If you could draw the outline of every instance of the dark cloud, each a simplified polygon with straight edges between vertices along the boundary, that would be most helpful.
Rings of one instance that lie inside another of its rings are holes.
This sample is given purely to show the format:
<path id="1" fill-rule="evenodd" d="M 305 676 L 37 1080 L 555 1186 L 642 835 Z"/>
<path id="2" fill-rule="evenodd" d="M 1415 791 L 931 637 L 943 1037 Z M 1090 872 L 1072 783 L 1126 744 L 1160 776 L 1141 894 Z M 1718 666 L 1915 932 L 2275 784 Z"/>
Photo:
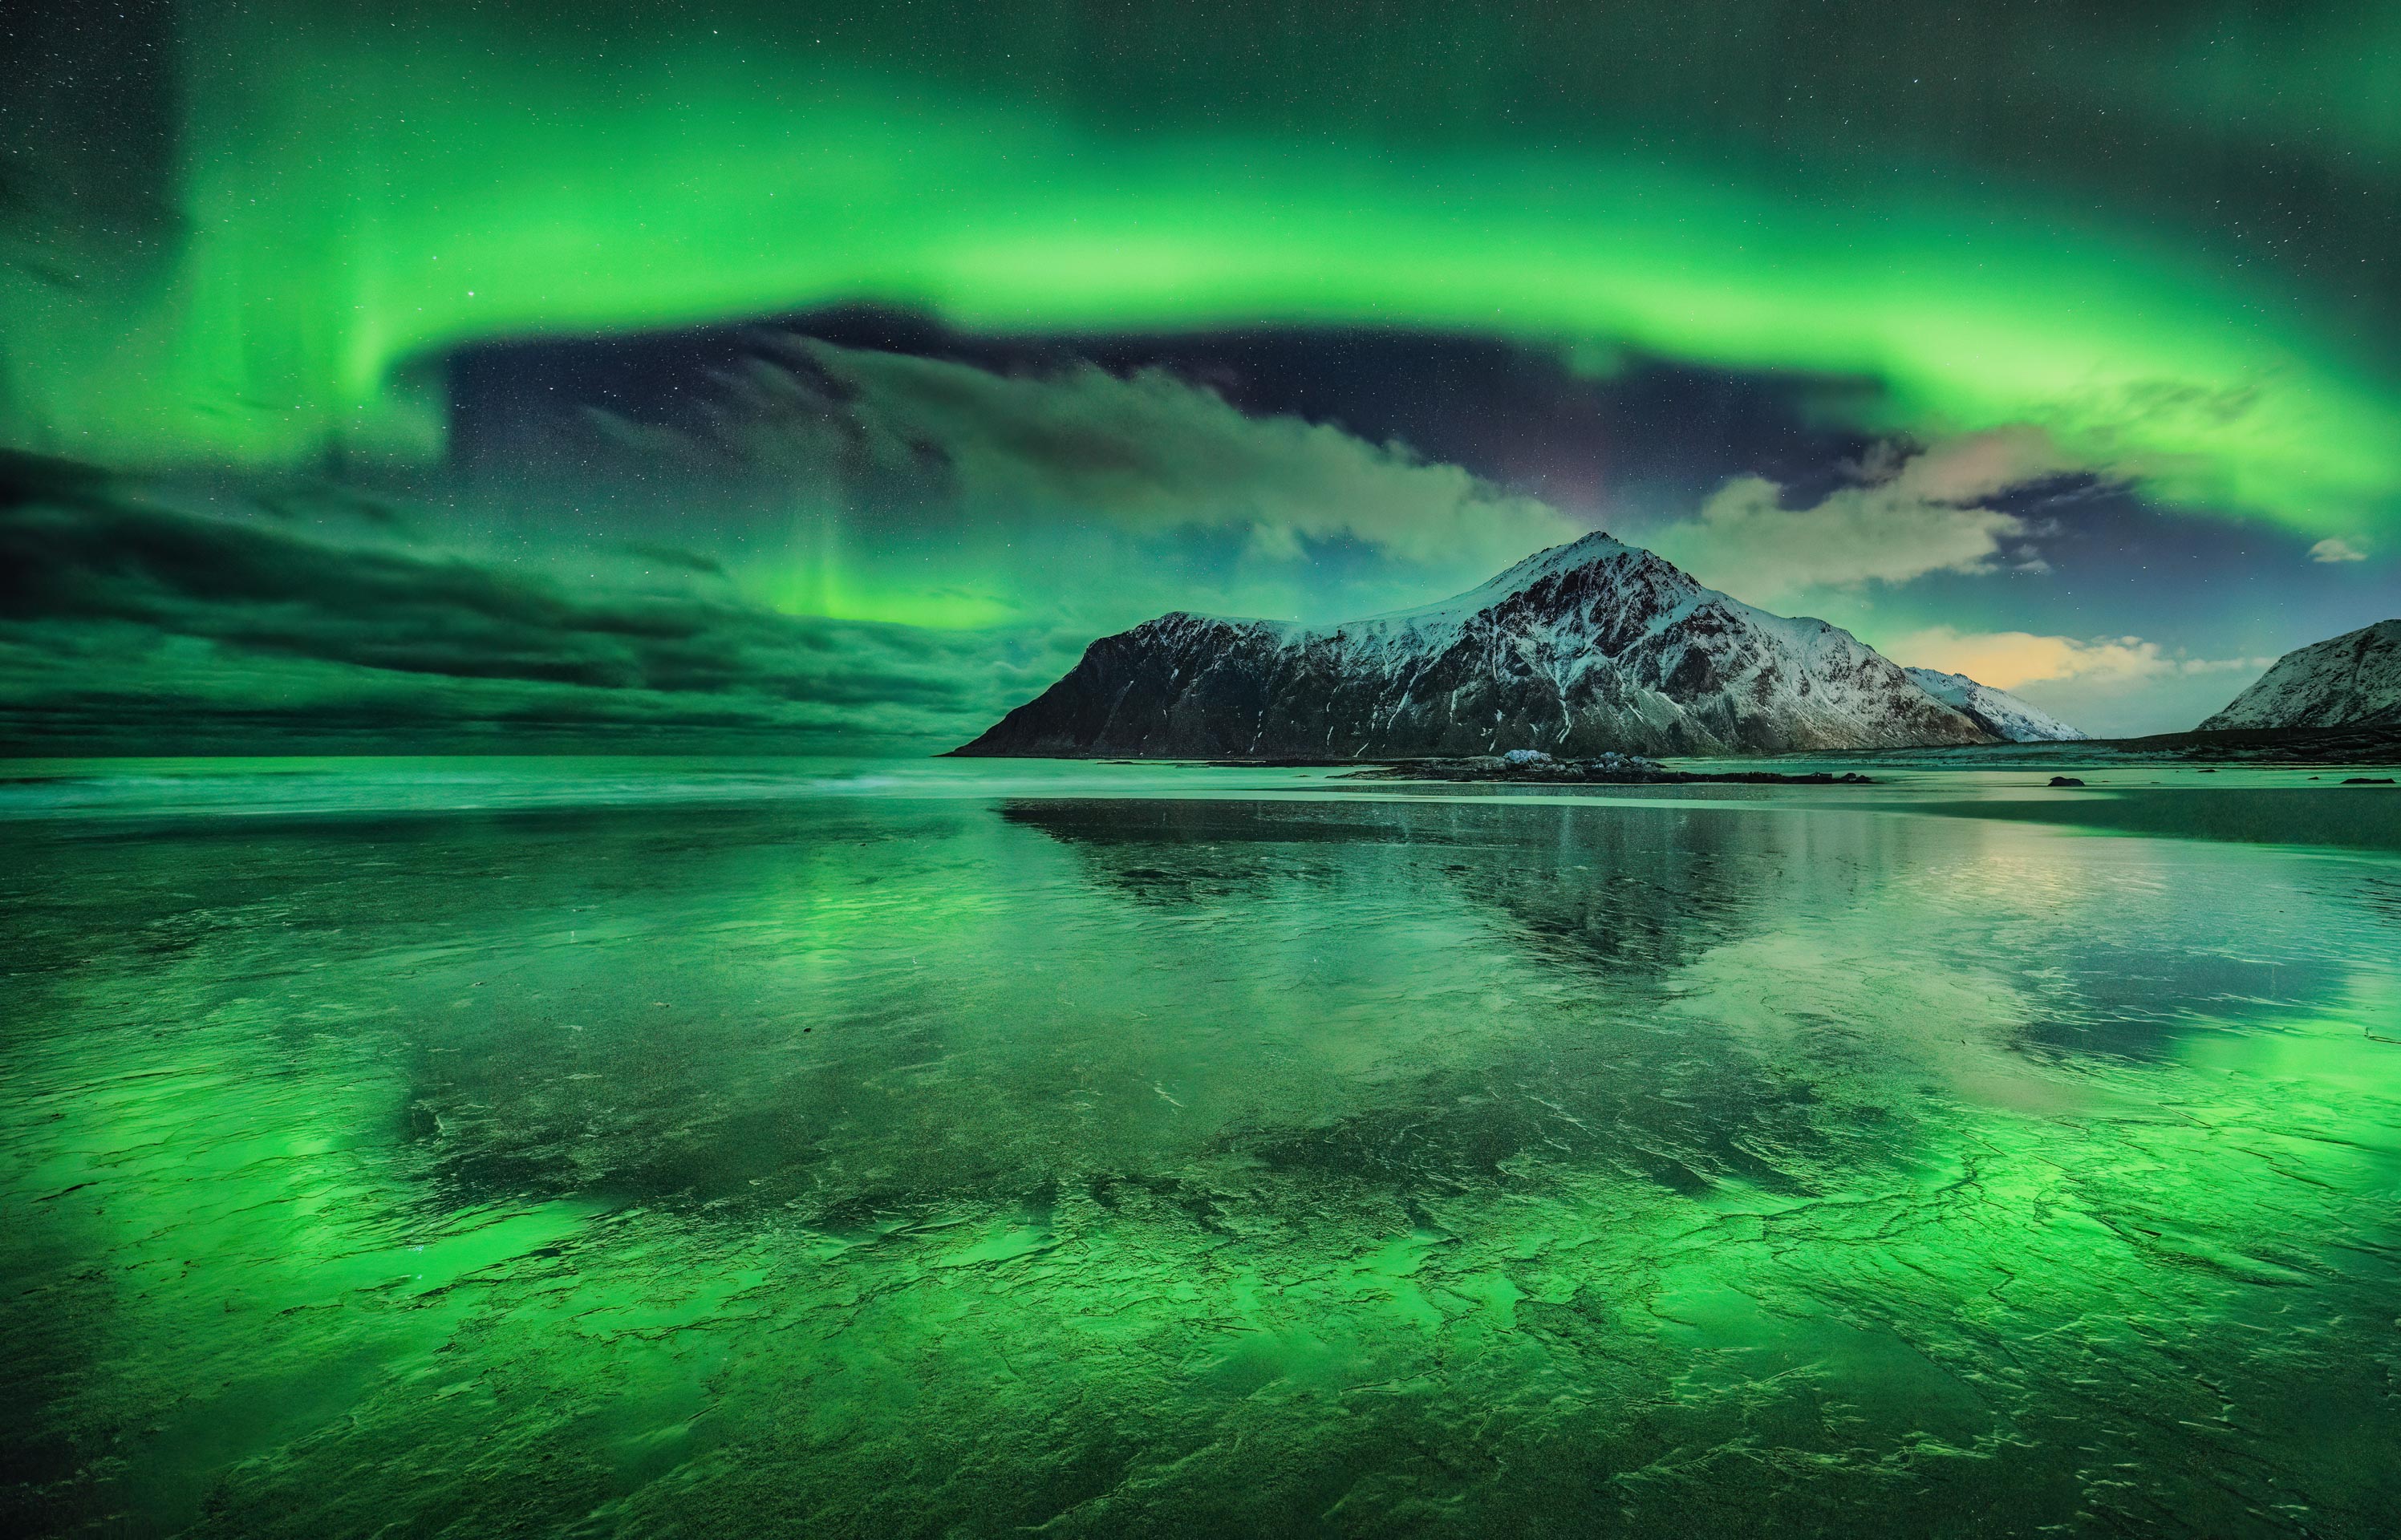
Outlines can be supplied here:
<path id="1" fill-rule="evenodd" d="M 747 736 L 759 748 L 956 737 L 1058 662 L 1041 639 L 955 635 L 771 612 L 711 578 L 709 558 L 675 551 L 639 554 L 668 574 L 641 583 L 608 572 L 573 582 L 559 572 L 404 543 L 346 543 L 295 532 L 283 518 L 199 514 L 70 465 L 16 458 L 0 469 L 0 733 L 21 749 L 63 749 L 187 733 L 412 739 L 418 735 L 583 736 L 604 745 L 620 728 L 647 741 L 685 733 Z"/>
<path id="2" fill-rule="evenodd" d="M 464 347 L 450 358 L 452 454 L 468 476 L 514 485 L 527 474 L 574 477 L 593 470 L 590 447 L 571 425 L 592 419 L 684 428 L 721 413 L 729 385 L 760 391 L 759 365 L 789 370 L 791 337 L 812 337 L 851 352 L 899 353 L 973 365 L 999 376 L 1061 376 L 1090 365 L 1124 377 L 1157 370 L 1204 388 L 1245 414 L 1329 426 L 1375 445 L 1399 443 L 1427 461 L 1458 465 L 1498 486 L 1577 510 L 1615 503 L 1689 507 L 1734 475 L 1762 475 L 1805 496 L 1822 495 L 1874 437 L 1841 423 L 1880 405 L 1873 380 L 1709 367 L 1620 351 L 1601 359 L 1582 351 L 1460 333 L 1356 327 L 1253 327 L 1165 333 L 1012 334 L 963 330 L 909 311 L 850 306 L 793 315 L 775 322 L 592 337 L 506 339 Z"/>
<path id="3" fill-rule="evenodd" d="M 1573 516 L 1461 466 L 1292 413 L 1247 410 L 1191 371 L 1155 364 L 1118 371 L 1088 360 L 1030 356 L 1005 363 L 844 347 L 793 334 L 753 333 L 732 354 L 685 353 L 682 371 L 715 357 L 704 375 L 621 373 L 612 362 L 569 391 L 581 348 L 543 345 L 530 351 L 559 368 L 517 375 L 487 357 L 473 373 L 501 370 L 470 392 L 481 420 L 500 420 L 539 400 L 528 436 L 461 436 L 486 448 L 465 479 L 496 520 L 537 542 L 584 527 L 704 550 L 757 591 L 798 595 L 794 606 L 943 625 L 1054 624 L 1098 635 L 1173 609 L 1332 620 L 1456 593 L 1530 551 L 1584 532 Z M 623 356 L 656 362 L 673 355 L 665 339 L 646 338 Z"/>

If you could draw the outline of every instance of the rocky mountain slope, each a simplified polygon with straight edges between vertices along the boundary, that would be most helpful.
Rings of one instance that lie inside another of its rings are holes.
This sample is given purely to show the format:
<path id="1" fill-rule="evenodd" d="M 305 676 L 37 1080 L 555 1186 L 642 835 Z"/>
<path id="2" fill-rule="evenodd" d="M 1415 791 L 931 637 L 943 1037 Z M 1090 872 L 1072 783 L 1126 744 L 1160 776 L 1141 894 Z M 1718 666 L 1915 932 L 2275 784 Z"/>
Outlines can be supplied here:
<path id="1" fill-rule="evenodd" d="M 1093 643 L 1068 675 L 956 753 L 993 756 L 1347 759 L 1482 755 L 1527 748 L 1571 757 L 1617 752 L 1683 755 L 1992 742 L 2000 735 L 1922 688 L 1902 669 L 1851 635 L 1819 620 L 1779 617 L 1707 588 L 1653 554 L 1598 534 L 1530 557 L 1476 589 L 1442 603 L 1324 627 L 1173 612 Z"/>
<path id="2" fill-rule="evenodd" d="M 1910 679 L 1929 694 L 1971 719 L 1997 739 L 2009 742 L 2082 741 L 2088 735 L 2021 699 L 1960 674 L 1914 667 L 1903 669 Z"/>
<path id="3" fill-rule="evenodd" d="M 2401 618 L 2390 619 L 2288 653 L 2225 708 L 2200 724 L 2199 731 L 2401 725 Z"/>

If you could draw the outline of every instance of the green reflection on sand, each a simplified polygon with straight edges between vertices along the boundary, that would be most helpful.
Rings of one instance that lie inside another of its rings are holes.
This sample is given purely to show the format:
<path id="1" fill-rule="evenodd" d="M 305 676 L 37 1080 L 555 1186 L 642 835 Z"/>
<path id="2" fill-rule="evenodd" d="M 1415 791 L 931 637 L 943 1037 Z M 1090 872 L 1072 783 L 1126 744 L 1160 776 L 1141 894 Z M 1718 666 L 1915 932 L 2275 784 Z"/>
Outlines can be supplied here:
<path id="1" fill-rule="evenodd" d="M 17 1474 L 34 1528 L 267 1534 L 526 1528 L 650 1533 L 2382 1533 L 2397 1520 L 2392 1196 L 2401 1165 L 2401 998 L 2388 960 L 2401 928 L 2401 873 L 2388 856 L 2111 836 L 1835 805 L 924 797 L 899 793 L 704 808 L 61 823 L 11 836 L 28 855 L 4 896 L 20 946 L 0 1112 L 15 1227 L 0 1257 L 19 1324 L 0 1362 L 31 1419 Z"/>

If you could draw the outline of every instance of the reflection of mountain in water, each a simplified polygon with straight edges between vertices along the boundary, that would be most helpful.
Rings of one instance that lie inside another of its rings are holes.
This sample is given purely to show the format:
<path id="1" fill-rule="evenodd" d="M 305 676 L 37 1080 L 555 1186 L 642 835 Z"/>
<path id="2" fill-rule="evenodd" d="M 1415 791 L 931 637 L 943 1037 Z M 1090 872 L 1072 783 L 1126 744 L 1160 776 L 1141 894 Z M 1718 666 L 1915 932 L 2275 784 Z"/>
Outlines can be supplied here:
<path id="1" fill-rule="evenodd" d="M 1289 886 L 1354 903 L 1369 891 L 1423 912 L 1444 895 L 1502 925 L 1514 956 L 1552 974 L 1563 997 L 1522 1009 L 1522 1020 L 1460 1019 L 1450 1035 L 1472 1051 L 1427 1058 L 1404 1094 L 1367 1096 L 1320 1122 L 1229 1130 L 1223 1147 L 1272 1167 L 1410 1187 L 1494 1177 L 1526 1159 L 1591 1163 L 1688 1191 L 1730 1176 L 1774 1188 L 1821 1181 L 1862 1156 L 1893 1157 L 1910 1142 L 1893 1108 L 1914 1100 L 1882 1083 L 1896 1068 L 1879 1056 L 1941 1031 L 1866 988 L 1837 1015 L 1798 999 L 1780 1002 L 1773 975 L 1749 987 L 1784 1033 L 1768 1042 L 1730 1023 L 1703 1032 L 1662 1020 L 1694 963 L 1719 950 L 1826 921 L 1895 957 L 1931 952 L 1920 967 L 1944 967 L 1931 934 L 1874 928 L 1936 920 L 1907 899 L 1908 885 L 1947 868 L 1975 870 L 1979 838 L 1918 820 L 1764 808 L 1603 805 L 1566 801 L 1500 805 L 1468 803 L 1018 802 L 1002 816 L 1067 844 L 1094 885 L 1152 907 L 1255 908 L 1297 901 Z M 2046 923 L 2039 950 L 1959 958 L 2020 1005 L 2026 1019 L 1996 1047 L 2044 1058 L 2092 1052 L 2144 1058 L 2163 1054 L 2202 1011 L 2221 1021 L 2273 1011 L 2339 988 L 2344 970 L 2325 957 L 2262 942 L 2242 916 L 2185 912 L 2180 934 L 2098 935 Z"/>
<path id="2" fill-rule="evenodd" d="M 800 809 L 461 818 L 252 825 L 237 849 L 216 839 L 96 842 L 43 855 L 50 879 L 95 865 L 124 901 L 107 924 L 27 935 L 28 955 L 140 979 L 143 1020 L 212 1021 L 237 979 L 249 1048 L 309 1062 L 344 1041 L 396 1083 L 404 1151 L 432 1190 L 464 1201 L 592 1192 L 647 1202 L 790 1205 L 845 1233 L 964 1196 L 1011 1203 L 1086 1183 L 1180 1193 L 1199 1214 L 1224 1179 L 1214 1162 L 1415 1189 L 1490 1179 L 1529 1161 L 1576 1162 L 1685 1189 L 1734 1173 L 1769 1183 L 1892 1156 L 1909 1142 L 1882 1108 L 1912 1103 L 1870 1049 L 1919 1033 L 1864 988 L 1804 1006 L 1780 995 L 1776 948 L 1814 919 L 1839 918 L 1909 968 L 1972 969 L 2031 1006 L 2024 1051 L 2150 1052 L 2195 1010 L 2223 1016 L 2333 989 L 2340 975 L 2269 911 L 2230 901 L 2183 906 L 2173 936 L 2117 905 L 2085 924 L 2040 917 L 1936 938 L 1904 929 L 1909 885 L 1951 890 L 1992 826 L 1737 805 L 1165 801 L 826 804 Z M 1782 1037 L 1682 1007 L 1695 978 L 1731 973 Z"/>
<path id="3" fill-rule="evenodd" d="M 1842 1118 L 1801 1066 L 1773 1066 L 1734 1041 L 1698 1051 L 1687 1037 L 1655 1030 L 1656 986 L 1678 968 L 1802 902 L 1800 888 L 1836 902 L 1859 881 L 1860 856 L 1833 851 L 1820 830 L 1800 849 L 1795 820 L 1690 808 L 1443 803 L 1027 802 L 1007 804 L 1002 816 L 1069 844 L 1095 883 L 1145 902 L 1259 902 L 1279 880 L 1299 880 L 1353 900 L 1371 882 L 1385 901 L 1427 907 L 1446 894 L 1504 926 L 1518 958 L 1554 975 L 1556 989 L 1509 1020 L 1461 1019 L 1448 1036 L 1471 1048 L 1425 1061 L 1405 1082 L 1313 1124 L 1229 1129 L 1221 1147 L 1276 1170 L 1442 1191 L 1461 1179 L 1490 1179 L 1525 1158 L 1598 1162 L 1623 1175 L 1692 1192 L 1728 1174 L 1778 1187 L 1834 1150 L 1820 1121 Z"/>
<path id="4" fill-rule="evenodd" d="M 1330 804 L 1248 803 L 1215 800 L 1091 799 L 1010 802 L 1000 805 L 1000 816 L 1011 825 L 1038 831 L 1069 846 L 1090 882 L 1145 904 L 1169 908 L 1257 898 L 1277 881 L 1323 882 L 1338 871 L 1338 846 L 1361 841 L 1407 840 L 1393 824 L 1364 822 L 1351 814 L 1373 809 Z"/>
<path id="5" fill-rule="evenodd" d="M 1795 1148 L 1818 1099 L 1801 1078 L 1653 1031 L 1657 981 L 1770 916 L 1794 886 L 1845 868 L 1800 860 L 1773 819 L 1667 808 L 1119 799 L 1004 804 L 992 845 L 952 812 L 577 823 L 573 859 L 588 886 L 578 889 L 532 848 L 446 859 L 497 876 L 546 867 L 547 881 L 510 896 L 534 909 L 579 894 L 597 928 L 638 918 L 596 947 L 533 951 L 498 993 L 455 977 L 441 986 L 481 1008 L 460 1016 L 444 998 L 405 1008 L 418 1082 L 408 1126 L 457 1193 L 601 1191 L 649 1201 L 798 1203 L 820 1228 L 862 1236 L 932 1202 L 1042 1199 L 1091 1173 L 1208 1202 L 1198 1166 L 1221 1157 L 1326 1178 L 1449 1182 L 1539 1150 L 1688 1189 L 1730 1167 L 1775 1179 L 1750 1148 Z M 1366 950 L 1374 1004 L 1290 975 L 1327 944 Z M 452 913 L 508 956 L 506 916 Z M 1063 887 L 1036 857 L 1042 846 L 1069 854 L 1082 880 Z M 1435 949 L 1413 952 L 1407 933 L 1429 923 L 1449 928 Z M 545 850 L 555 842 L 531 826 L 514 834 Z M 1127 903 L 1091 912 L 1094 893 Z"/>
<path id="6" fill-rule="evenodd" d="M 1420 902 L 1447 889 L 1508 920 L 1541 961 L 1626 981 L 1669 969 L 1741 929 L 1744 914 L 1776 899 L 1775 885 L 1798 865 L 1759 846 L 1749 820 L 1676 808 L 1412 803 L 1258 803 L 1209 800 L 1106 801 L 1019 801 L 1002 806 L 1004 818 L 1052 836 L 1075 850 L 1093 883 L 1146 903 L 1200 903 L 1257 896 L 1275 881 L 1335 882 L 1365 861 L 1392 868 L 1375 878 L 1396 883 L 1390 897 Z"/>

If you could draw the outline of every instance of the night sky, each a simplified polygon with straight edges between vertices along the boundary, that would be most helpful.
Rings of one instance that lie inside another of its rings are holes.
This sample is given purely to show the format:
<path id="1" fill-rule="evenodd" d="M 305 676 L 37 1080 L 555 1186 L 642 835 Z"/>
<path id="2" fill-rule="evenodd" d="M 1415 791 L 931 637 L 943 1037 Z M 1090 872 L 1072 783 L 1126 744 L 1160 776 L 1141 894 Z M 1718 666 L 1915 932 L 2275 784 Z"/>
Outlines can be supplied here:
<path id="1" fill-rule="evenodd" d="M 1441 597 L 1541 546 L 1604 527 L 1752 603 L 1843 624 L 1902 662 L 1964 669 L 2107 736 L 2188 728 L 2289 648 L 2401 612 L 2401 7 L 2361 3 L 1459 5 L 388 5 L 370 0 L 88 7 L 36 0 L 0 16 L 13 84 L 0 98 L 0 741 L 26 749 L 779 747 L 816 751 L 944 746 L 1047 684 L 1091 638 L 1173 607 L 1324 621 Z"/>

